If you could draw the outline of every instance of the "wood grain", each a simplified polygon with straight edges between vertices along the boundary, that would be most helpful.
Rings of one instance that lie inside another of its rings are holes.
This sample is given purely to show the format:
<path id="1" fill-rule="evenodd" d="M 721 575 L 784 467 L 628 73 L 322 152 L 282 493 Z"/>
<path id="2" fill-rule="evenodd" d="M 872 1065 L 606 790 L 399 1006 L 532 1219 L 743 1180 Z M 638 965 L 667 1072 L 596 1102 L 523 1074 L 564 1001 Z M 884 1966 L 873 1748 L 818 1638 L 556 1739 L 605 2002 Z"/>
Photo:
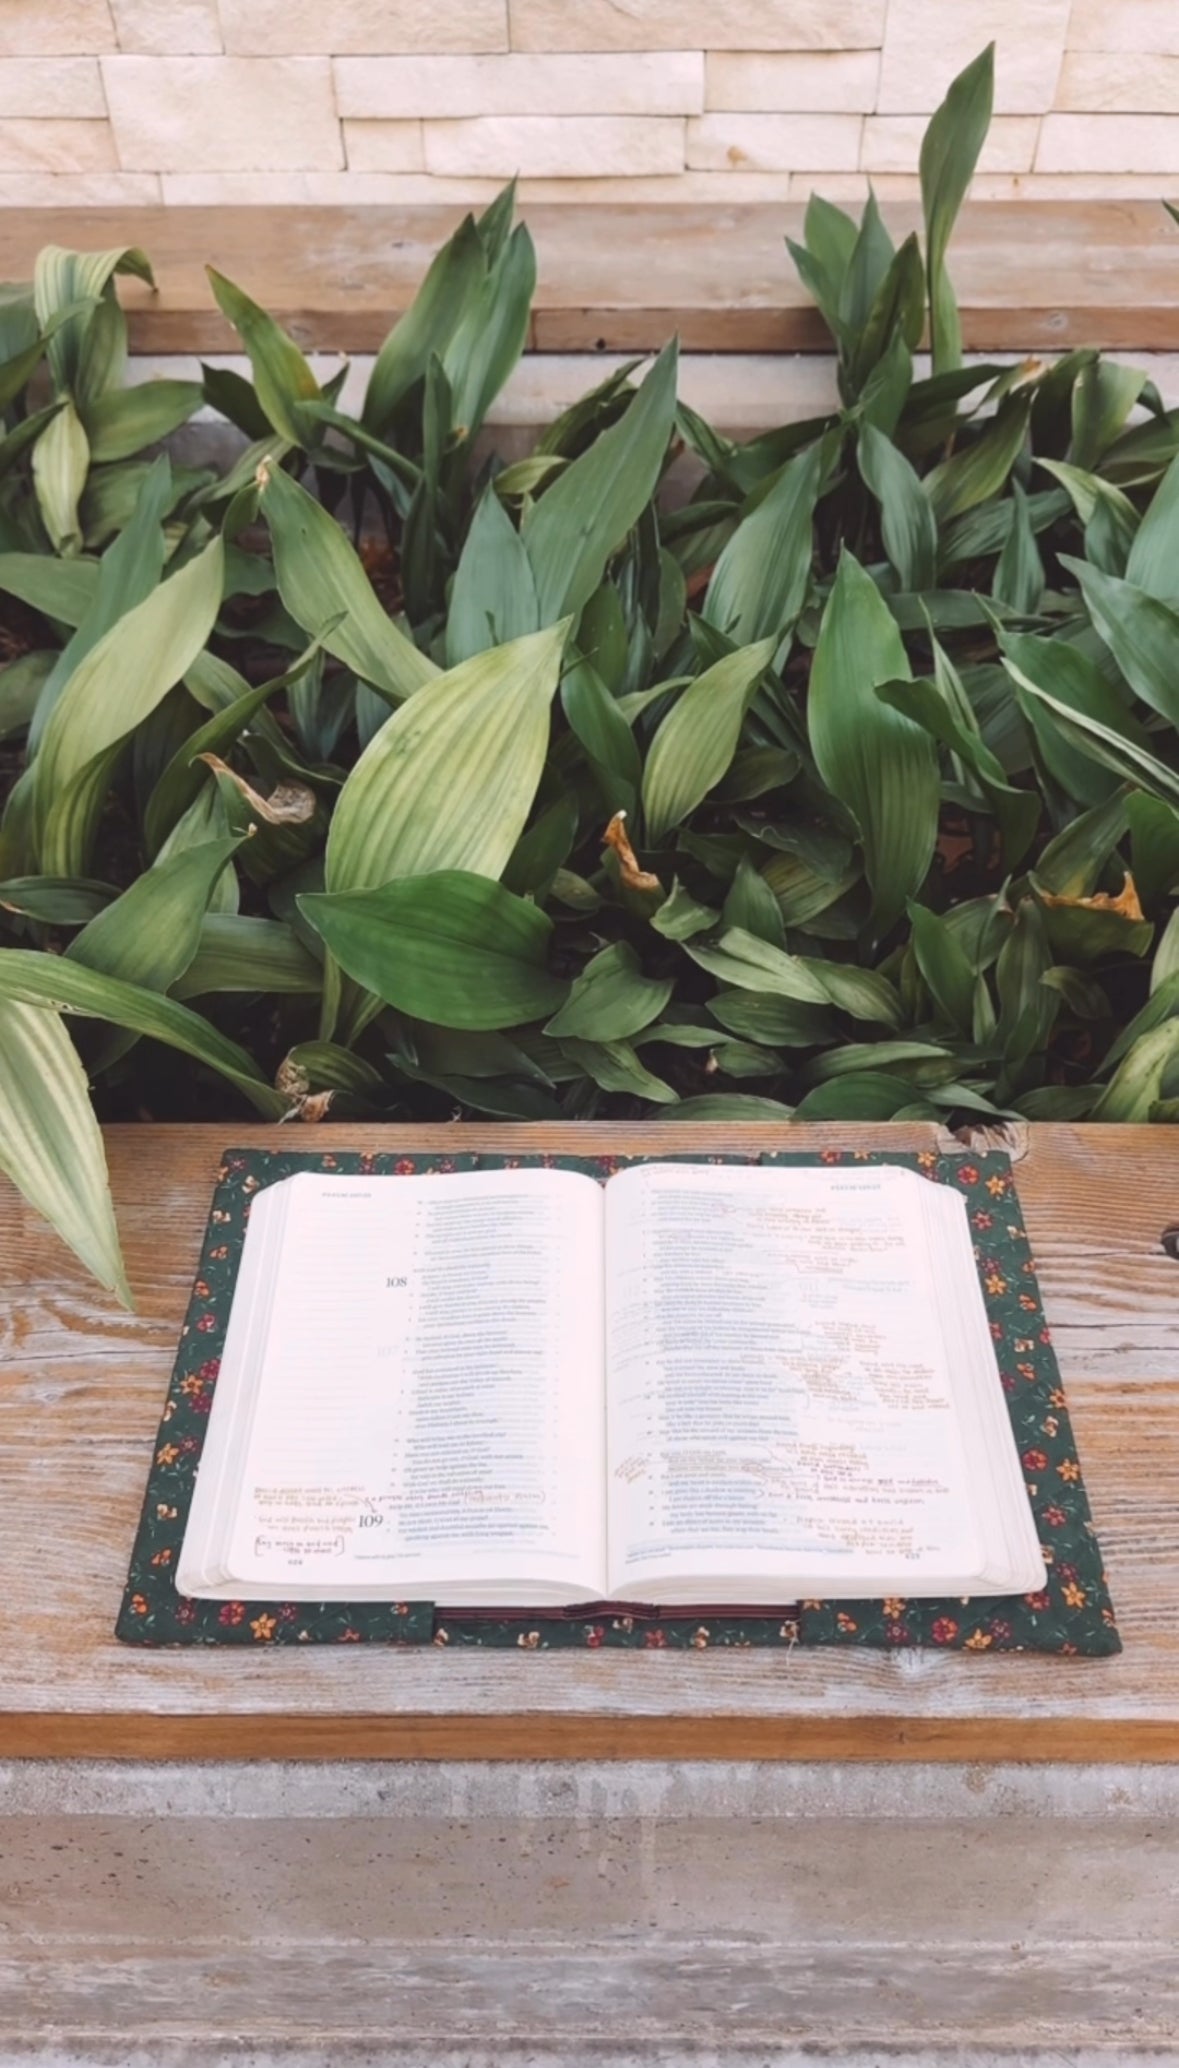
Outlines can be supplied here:
<path id="1" fill-rule="evenodd" d="M 526 216 L 538 248 L 539 276 L 529 346 L 542 351 L 653 350 L 678 333 L 684 350 L 718 352 L 829 351 L 830 339 L 788 260 L 782 237 L 802 235 L 801 206 L 720 207 L 562 204 L 530 207 Z M 265 306 L 307 350 L 373 352 L 409 302 L 433 254 L 461 218 L 460 206 L 291 208 L 290 207 L 89 209 L 85 242 L 94 249 L 134 242 L 146 248 L 156 269 L 158 293 L 135 281 L 120 284 L 136 353 L 188 353 L 229 351 L 237 341 L 212 299 L 203 267 L 212 262 Z M 976 203 L 964 209 L 955 232 L 953 266 L 965 344 L 972 351 L 1062 350 L 1076 345 L 1173 351 L 1179 328 L 1179 230 L 1154 203 L 1119 201 Z M 45 243 L 77 244 L 79 219 L 71 210 L 6 210 L 0 276 L 29 277 L 36 251 Z M 918 210 L 897 204 L 884 211 L 898 237 L 918 224 Z"/>
<path id="2" fill-rule="evenodd" d="M 158 1419 L 222 1149 L 234 1143 L 325 1148 L 654 1150 L 930 1144 L 931 1128 L 792 1127 L 770 1132 L 663 1123 L 645 1127 L 322 1128 L 300 1139 L 259 1127 L 124 1127 L 108 1131 L 108 1159 L 138 1313 L 117 1310 L 6 1183 L 0 1193 L 0 1757 L 649 1758 L 1116 1761 L 1179 1758 L 1179 1267 L 1160 1248 L 1161 1229 L 1179 1219 L 1179 1141 L 1169 1129 L 1034 1127 L 1016 1178 L 1037 1255 L 1126 1650 L 1110 1661 L 797 1651 L 683 1654 L 390 1651 L 366 1647 L 308 1652 L 140 1652 L 118 1646 L 111 1636 Z"/>

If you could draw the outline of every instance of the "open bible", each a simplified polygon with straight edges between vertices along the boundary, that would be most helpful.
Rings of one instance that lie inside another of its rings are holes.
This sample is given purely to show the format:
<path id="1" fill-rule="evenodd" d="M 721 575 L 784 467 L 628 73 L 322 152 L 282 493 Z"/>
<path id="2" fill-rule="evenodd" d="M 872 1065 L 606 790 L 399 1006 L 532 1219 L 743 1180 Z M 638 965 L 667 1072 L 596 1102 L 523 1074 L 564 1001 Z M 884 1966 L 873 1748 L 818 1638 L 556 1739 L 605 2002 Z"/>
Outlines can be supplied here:
<path id="1" fill-rule="evenodd" d="M 601 1600 L 665 1606 L 783 1604 L 800 1597 L 1006 1595 L 1042 1588 L 1046 1574 L 994 1356 L 963 1200 L 953 1191 L 891 1166 L 775 1169 L 668 1162 L 633 1166 L 608 1181 L 540 1169 L 405 1178 L 298 1174 L 259 1192 L 252 1205 L 214 1401 L 176 1577 L 180 1594 L 217 1599 L 344 1601 L 426 1599 L 448 1607 L 555 1607 Z"/>

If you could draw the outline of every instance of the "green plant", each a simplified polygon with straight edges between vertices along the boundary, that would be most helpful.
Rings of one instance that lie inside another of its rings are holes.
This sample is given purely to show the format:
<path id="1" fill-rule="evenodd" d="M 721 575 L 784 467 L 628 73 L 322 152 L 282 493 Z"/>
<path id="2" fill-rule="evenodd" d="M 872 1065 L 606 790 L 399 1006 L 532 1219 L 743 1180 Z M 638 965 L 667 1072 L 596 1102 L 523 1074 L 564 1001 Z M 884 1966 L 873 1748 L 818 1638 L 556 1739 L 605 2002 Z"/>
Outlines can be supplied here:
<path id="1" fill-rule="evenodd" d="M 858 222 L 816 198 L 793 256 L 832 331 L 841 400 L 831 416 L 735 446 L 677 401 L 674 344 L 636 386 L 615 374 L 556 423 L 525 462 L 477 458 L 472 437 L 522 348 L 534 265 L 510 192 L 450 240 L 383 349 L 357 415 L 243 289 L 214 275 L 214 294 L 239 331 L 254 375 L 124 389 L 115 271 L 147 269 L 142 253 L 44 254 L 33 287 L 0 297 L 0 725 L 11 781 L 0 837 L 0 1162 L 105 1283 L 125 1292 L 88 1075 L 99 1115 L 213 1113 L 218 1080 L 263 1116 L 509 1117 L 1176 1119 L 1179 1114 L 1179 424 L 1143 376 L 1079 351 L 1051 365 L 965 366 L 944 254 L 990 118 L 991 52 L 957 80 L 921 151 L 926 233 L 895 248 L 872 201 Z M 231 418 L 249 442 L 226 472 L 177 469 L 157 444 L 202 401 Z M 669 457 L 686 444 L 700 463 L 692 500 L 673 508 L 660 493 Z"/>

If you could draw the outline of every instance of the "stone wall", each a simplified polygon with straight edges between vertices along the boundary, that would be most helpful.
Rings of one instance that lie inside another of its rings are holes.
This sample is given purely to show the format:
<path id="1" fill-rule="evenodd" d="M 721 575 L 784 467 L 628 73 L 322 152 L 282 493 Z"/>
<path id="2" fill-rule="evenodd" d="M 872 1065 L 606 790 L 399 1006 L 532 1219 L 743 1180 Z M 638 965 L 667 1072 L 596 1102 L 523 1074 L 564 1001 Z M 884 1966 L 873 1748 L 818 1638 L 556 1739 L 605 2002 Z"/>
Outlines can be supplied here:
<path id="1" fill-rule="evenodd" d="M 479 201 L 518 173 L 524 200 L 738 201 L 860 197 L 871 178 L 882 197 L 913 194 L 920 130 L 952 74 L 992 36 L 999 42 L 996 117 L 974 191 L 987 198 L 1153 196 L 1179 189 L 1179 0 L 0 0 L 0 205 L 185 204 Z"/>

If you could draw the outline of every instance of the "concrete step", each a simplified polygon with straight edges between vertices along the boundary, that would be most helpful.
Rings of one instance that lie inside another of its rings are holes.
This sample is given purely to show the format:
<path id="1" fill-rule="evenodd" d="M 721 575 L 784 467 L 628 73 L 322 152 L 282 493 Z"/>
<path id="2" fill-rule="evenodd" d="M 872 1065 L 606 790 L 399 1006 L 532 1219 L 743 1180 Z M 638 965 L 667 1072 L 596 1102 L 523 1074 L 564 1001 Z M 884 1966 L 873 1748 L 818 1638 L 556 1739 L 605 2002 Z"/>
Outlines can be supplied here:
<path id="1" fill-rule="evenodd" d="M 391 2063 L 427 2068 L 523 2067 L 796 2068 L 820 2058 L 930 2068 L 1146 2065 L 1179 2059 L 1179 1783 L 1170 1768 L 741 1765 L 55 1765 L 36 1761 L 0 1770 L 0 2062 L 58 2068 L 266 2068 Z"/>

